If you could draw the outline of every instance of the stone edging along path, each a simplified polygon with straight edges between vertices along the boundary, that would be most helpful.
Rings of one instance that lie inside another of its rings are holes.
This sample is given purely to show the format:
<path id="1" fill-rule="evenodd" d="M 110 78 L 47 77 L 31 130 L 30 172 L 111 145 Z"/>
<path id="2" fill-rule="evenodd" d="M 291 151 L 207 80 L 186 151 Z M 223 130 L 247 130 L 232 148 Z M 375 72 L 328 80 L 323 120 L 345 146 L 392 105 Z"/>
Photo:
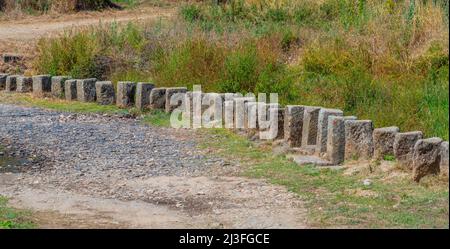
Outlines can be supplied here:
<path id="1" fill-rule="evenodd" d="M 314 163 L 318 165 L 341 165 L 345 160 L 358 159 L 368 160 L 375 159 L 380 160 L 387 156 L 394 156 L 398 163 L 412 171 L 412 179 L 418 183 L 422 177 L 431 174 L 442 174 L 448 177 L 449 161 L 448 142 L 436 137 L 424 139 L 422 131 L 400 132 L 398 127 L 375 128 L 371 120 L 359 120 L 353 116 L 344 116 L 341 110 L 318 107 L 298 105 L 289 105 L 285 107 L 259 102 L 253 97 L 244 97 L 239 94 L 228 94 L 218 94 L 224 103 L 237 108 L 234 112 L 238 112 L 239 106 L 244 106 L 243 115 L 244 124 L 236 124 L 243 121 L 233 120 L 234 113 L 224 112 L 224 121 L 231 120 L 236 126 L 225 124 L 225 128 L 243 131 L 251 133 L 261 129 L 255 119 L 256 126 L 251 128 L 247 125 L 250 121 L 248 114 L 253 106 L 262 105 L 278 116 L 278 132 L 273 140 L 278 140 L 291 148 L 295 152 L 308 160 L 299 160 L 305 163 Z M 142 110 L 147 108 L 164 110 L 169 113 L 182 105 L 183 99 L 173 104 L 172 95 L 181 94 L 190 104 L 193 96 L 185 87 L 165 88 L 156 88 L 154 84 L 143 82 L 118 82 L 116 91 L 111 81 L 98 81 L 94 78 L 86 79 L 72 79 L 66 76 L 39 75 L 30 77 L 19 75 L 0 74 L 0 90 L 25 93 L 30 92 L 39 97 L 49 94 L 56 98 L 64 98 L 69 101 L 96 102 L 101 105 L 116 105 L 122 108 L 135 107 Z M 244 127 L 244 129 L 236 129 L 236 127 Z"/>

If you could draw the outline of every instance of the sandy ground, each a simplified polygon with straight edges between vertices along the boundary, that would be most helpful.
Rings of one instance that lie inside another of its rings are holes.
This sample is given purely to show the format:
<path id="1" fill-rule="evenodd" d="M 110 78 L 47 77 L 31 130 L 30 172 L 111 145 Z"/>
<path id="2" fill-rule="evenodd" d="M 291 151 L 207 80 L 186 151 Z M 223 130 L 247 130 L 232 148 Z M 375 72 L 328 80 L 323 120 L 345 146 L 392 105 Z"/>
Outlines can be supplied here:
<path id="1" fill-rule="evenodd" d="M 263 180 L 239 177 L 239 161 L 228 161 L 214 155 L 207 149 L 201 149 L 196 145 L 200 138 L 194 131 L 179 130 L 143 125 L 138 120 L 98 115 L 76 115 L 39 109 L 0 104 L 0 142 L 9 155 L 26 159 L 26 162 L 9 167 L 0 159 L 0 195 L 9 197 L 14 207 L 31 210 L 36 223 L 42 228 L 303 228 L 307 227 L 306 214 L 303 201 L 283 187 L 270 184 Z"/>

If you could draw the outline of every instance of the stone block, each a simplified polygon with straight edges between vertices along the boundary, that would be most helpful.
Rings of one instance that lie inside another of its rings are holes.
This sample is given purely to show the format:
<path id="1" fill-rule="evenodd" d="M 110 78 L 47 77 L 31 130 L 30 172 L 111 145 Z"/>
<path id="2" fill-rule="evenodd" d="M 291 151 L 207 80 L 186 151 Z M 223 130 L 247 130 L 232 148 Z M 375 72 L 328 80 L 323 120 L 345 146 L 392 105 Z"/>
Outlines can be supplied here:
<path id="1" fill-rule="evenodd" d="M 8 75 L 9 74 L 0 74 L 0 91 L 3 90 L 5 90 L 6 84 L 6 79 Z"/>
<path id="2" fill-rule="evenodd" d="M 167 88 L 166 91 L 165 98 L 166 96 L 165 103 L 165 112 L 170 114 L 173 110 L 181 105 L 186 92 L 187 92 L 187 88 L 185 87 L 174 87 L 172 88 Z"/>
<path id="3" fill-rule="evenodd" d="M 111 105 L 115 104 L 115 91 L 114 86 L 111 81 L 99 81 L 95 83 L 96 89 L 96 100 L 98 104 L 103 105 Z"/>
<path id="4" fill-rule="evenodd" d="M 300 147 L 302 142 L 303 121 L 305 108 L 304 106 L 296 105 L 286 105 L 285 118 L 284 137 L 289 147 Z"/>
<path id="5" fill-rule="evenodd" d="M 247 107 L 246 103 L 249 102 L 256 102 L 255 97 L 236 97 L 234 98 L 235 108 L 234 107 L 235 111 L 234 117 L 235 121 L 235 128 L 238 129 L 245 129 L 246 125 L 246 112 Z"/>
<path id="6" fill-rule="evenodd" d="M 221 94 L 215 93 L 204 93 L 202 99 L 202 126 L 206 128 L 221 128 L 223 123 L 223 102 L 224 98 Z"/>
<path id="7" fill-rule="evenodd" d="M 303 127 L 302 136 L 302 147 L 307 147 L 310 145 L 316 145 L 317 140 L 318 126 L 318 122 L 319 114 L 321 107 L 319 107 L 305 106 Z"/>
<path id="8" fill-rule="evenodd" d="M 5 91 L 8 92 L 16 91 L 17 87 L 17 77 L 20 77 L 17 75 L 11 75 L 7 76 L 5 84 Z"/>
<path id="9" fill-rule="evenodd" d="M 417 141 L 423 137 L 423 133 L 420 131 L 414 131 L 412 132 L 397 133 L 395 136 L 393 147 L 395 157 L 400 165 L 402 165 L 410 169 L 412 169 L 413 158 L 414 146 Z"/>
<path id="10" fill-rule="evenodd" d="M 117 94 L 116 98 L 117 106 L 123 108 L 132 107 L 135 103 L 136 89 L 137 83 L 133 82 L 118 82 L 117 85 Z"/>
<path id="11" fill-rule="evenodd" d="M 32 77 L 33 81 L 33 94 L 40 96 L 47 92 L 51 92 L 51 76 L 49 75 L 38 75 Z"/>
<path id="12" fill-rule="evenodd" d="M 53 97 L 58 98 L 64 98 L 65 86 L 65 81 L 71 78 L 68 76 L 55 76 L 51 78 L 51 92 Z"/>
<path id="13" fill-rule="evenodd" d="M 95 102 L 96 100 L 96 86 L 95 88 L 96 79 L 94 78 L 91 78 L 87 79 L 81 79 L 77 80 L 77 85 L 76 89 L 77 95 L 77 100 L 81 102 Z"/>
<path id="14" fill-rule="evenodd" d="M 445 176 L 448 177 L 449 175 L 449 142 L 447 141 L 445 141 L 441 143 L 440 154 L 440 173 Z"/>
<path id="15" fill-rule="evenodd" d="M 343 116 L 343 111 L 336 109 L 321 108 L 319 112 L 318 121 L 317 139 L 316 142 L 316 154 L 320 156 L 327 152 L 327 143 L 328 135 L 327 137 L 328 127 L 328 118 L 331 116 Z"/>
<path id="16" fill-rule="evenodd" d="M 66 80 L 64 84 L 65 84 L 64 93 L 65 91 L 65 99 L 68 101 L 72 101 L 77 99 L 77 80 L 75 79 L 69 79 L 71 80 Z"/>
<path id="17" fill-rule="evenodd" d="M 284 139 L 284 124 L 285 108 L 277 107 L 269 107 L 268 111 L 270 123 L 270 127 L 277 127 L 277 129 L 270 129 L 270 128 L 266 130 L 270 133 L 267 138 L 274 140 Z M 276 115 L 277 118 L 272 119 L 270 115 Z"/>
<path id="18" fill-rule="evenodd" d="M 18 76 L 16 80 L 17 88 L 17 92 L 25 93 L 30 92 L 32 91 L 33 83 L 31 82 L 33 82 L 31 77 L 22 76 Z"/>
<path id="19" fill-rule="evenodd" d="M 368 159 L 372 158 L 373 154 L 373 125 L 372 121 L 368 120 L 345 120 L 345 160 L 354 159 Z"/>
<path id="20" fill-rule="evenodd" d="M 166 93 L 166 88 L 153 88 L 151 91 L 150 96 L 150 100 L 149 98 L 150 104 L 150 108 L 153 109 L 165 109 Z"/>
<path id="21" fill-rule="evenodd" d="M 327 143 L 326 157 L 329 162 L 333 165 L 337 165 L 343 163 L 345 159 L 345 118 L 340 116 L 329 116 L 328 119 Z"/>
<path id="22" fill-rule="evenodd" d="M 138 82 L 136 86 L 136 102 L 135 104 L 137 108 L 141 110 L 146 109 L 150 107 L 150 94 L 155 85 L 150 83 L 144 82 Z"/>
<path id="23" fill-rule="evenodd" d="M 386 156 L 390 155 L 392 156 L 394 155 L 394 151 L 393 147 L 395 139 L 396 134 L 399 132 L 399 128 L 394 126 L 391 127 L 387 127 L 374 129 L 373 135 L 374 149 L 374 158 L 377 159 L 383 159 L 385 155 Z"/>
<path id="24" fill-rule="evenodd" d="M 442 139 L 435 137 L 431 138 L 425 139 L 419 139 L 414 146 L 413 159 L 413 179 L 415 182 L 419 182 L 421 178 L 427 175 L 434 174 L 436 175 L 439 174 L 440 168 L 440 151 Z"/>

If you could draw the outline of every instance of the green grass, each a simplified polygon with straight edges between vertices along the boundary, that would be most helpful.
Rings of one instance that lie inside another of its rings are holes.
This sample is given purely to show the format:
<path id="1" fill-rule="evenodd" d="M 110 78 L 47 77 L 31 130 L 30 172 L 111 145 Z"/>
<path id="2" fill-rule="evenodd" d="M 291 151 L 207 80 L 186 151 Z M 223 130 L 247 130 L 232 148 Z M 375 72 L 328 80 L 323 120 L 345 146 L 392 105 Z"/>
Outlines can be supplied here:
<path id="1" fill-rule="evenodd" d="M 170 114 L 160 110 L 152 110 L 150 111 L 145 113 L 145 114 L 142 121 L 144 123 L 150 124 L 154 126 L 161 127 L 170 127 Z"/>
<path id="2" fill-rule="evenodd" d="M 68 112 L 89 113 L 114 114 L 129 114 L 133 112 L 133 110 L 121 109 L 113 105 L 99 105 L 95 103 L 86 103 L 75 101 L 71 102 L 63 100 L 50 99 L 46 98 L 35 98 L 28 94 L 11 94 L 0 92 L 0 102 L 13 104 L 17 104 L 27 106 L 35 106 L 55 110 Z"/>
<path id="3" fill-rule="evenodd" d="M 25 229 L 34 228 L 37 226 L 31 221 L 30 217 L 30 213 L 25 211 L 21 211 L 10 207 L 6 204 L 8 203 L 7 198 L 0 196 L 0 229 Z"/>
<path id="4" fill-rule="evenodd" d="M 244 166 L 243 176 L 268 179 L 271 183 L 285 186 L 289 190 L 297 194 L 305 201 L 308 212 L 309 224 L 314 227 L 346 227 L 381 228 L 448 228 L 449 203 L 448 182 L 439 178 L 429 178 L 421 184 L 415 184 L 408 178 L 401 178 L 390 181 L 385 179 L 387 173 L 383 173 L 375 169 L 374 173 L 363 172 L 352 175 L 346 175 L 343 170 L 323 169 L 313 166 L 300 166 L 282 156 L 273 155 L 268 147 L 257 147 L 244 138 L 222 129 L 204 131 L 213 135 L 215 139 L 206 139 L 201 146 L 213 149 L 222 156 L 238 159 Z M 368 186 L 363 186 L 362 181 L 369 177 L 373 183 Z"/>

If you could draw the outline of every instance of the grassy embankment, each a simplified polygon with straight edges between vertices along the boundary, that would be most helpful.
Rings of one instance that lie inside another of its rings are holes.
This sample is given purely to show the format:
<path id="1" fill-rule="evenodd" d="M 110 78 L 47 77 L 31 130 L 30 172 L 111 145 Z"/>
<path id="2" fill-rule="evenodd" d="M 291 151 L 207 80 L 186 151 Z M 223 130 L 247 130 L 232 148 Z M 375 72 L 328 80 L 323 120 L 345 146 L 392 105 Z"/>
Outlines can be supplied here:
<path id="1" fill-rule="evenodd" d="M 160 86 L 190 86 L 201 83 L 204 90 L 223 92 L 278 92 L 282 103 L 312 105 L 339 108 L 362 119 L 372 119 L 377 127 L 396 125 L 404 131 L 421 130 L 429 137 L 438 136 L 448 140 L 449 117 L 448 38 L 448 12 L 445 6 L 446 1 L 367 1 L 340 1 L 336 0 L 312 1 L 250 1 L 231 1 L 225 5 L 193 4 L 181 5 L 178 19 L 167 22 L 157 22 L 142 26 L 128 25 L 105 25 L 80 32 L 69 32 L 60 37 L 41 41 L 38 46 L 39 55 L 35 63 L 35 71 L 40 73 L 67 74 L 77 77 L 96 77 L 104 79 L 153 81 Z"/>

